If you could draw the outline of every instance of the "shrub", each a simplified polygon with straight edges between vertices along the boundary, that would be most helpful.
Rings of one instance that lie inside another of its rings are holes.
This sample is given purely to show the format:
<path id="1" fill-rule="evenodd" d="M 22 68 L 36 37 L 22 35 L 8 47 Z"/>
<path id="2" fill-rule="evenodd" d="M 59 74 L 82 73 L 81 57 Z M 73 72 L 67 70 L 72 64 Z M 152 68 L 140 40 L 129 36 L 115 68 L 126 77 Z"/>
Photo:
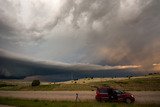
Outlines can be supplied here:
<path id="1" fill-rule="evenodd" d="M 31 85 L 34 86 L 39 86 L 40 85 L 40 81 L 38 80 L 33 80 Z"/>

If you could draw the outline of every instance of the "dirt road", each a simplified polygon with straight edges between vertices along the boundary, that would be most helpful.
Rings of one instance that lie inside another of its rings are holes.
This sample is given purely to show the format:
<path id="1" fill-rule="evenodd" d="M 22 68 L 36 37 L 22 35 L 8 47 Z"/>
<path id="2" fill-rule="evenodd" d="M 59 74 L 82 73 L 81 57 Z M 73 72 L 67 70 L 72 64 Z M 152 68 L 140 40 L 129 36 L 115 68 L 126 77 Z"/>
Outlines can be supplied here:
<path id="1" fill-rule="evenodd" d="M 94 101 L 95 99 L 95 91 L 0 91 L 0 97 L 8 97 L 19 98 L 32 99 L 49 100 L 56 100 L 60 101 L 61 100 L 74 101 L 76 97 L 76 93 L 78 93 L 79 97 L 80 100 L 83 101 Z M 129 92 L 131 93 L 135 96 L 136 100 L 136 103 L 159 103 L 160 105 L 160 91 L 131 91 L 133 92 Z"/>

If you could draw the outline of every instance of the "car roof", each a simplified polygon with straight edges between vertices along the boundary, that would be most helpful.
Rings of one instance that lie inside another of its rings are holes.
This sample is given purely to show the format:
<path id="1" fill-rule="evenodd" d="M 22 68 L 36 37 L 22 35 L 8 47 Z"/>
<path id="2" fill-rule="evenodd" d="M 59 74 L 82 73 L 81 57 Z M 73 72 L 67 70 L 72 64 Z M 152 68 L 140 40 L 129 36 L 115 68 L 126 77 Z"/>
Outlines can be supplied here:
<path id="1" fill-rule="evenodd" d="M 107 86 L 103 86 L 98 88 L 99 89 L 108 89 L 117 90 L 117 89 Z"/>

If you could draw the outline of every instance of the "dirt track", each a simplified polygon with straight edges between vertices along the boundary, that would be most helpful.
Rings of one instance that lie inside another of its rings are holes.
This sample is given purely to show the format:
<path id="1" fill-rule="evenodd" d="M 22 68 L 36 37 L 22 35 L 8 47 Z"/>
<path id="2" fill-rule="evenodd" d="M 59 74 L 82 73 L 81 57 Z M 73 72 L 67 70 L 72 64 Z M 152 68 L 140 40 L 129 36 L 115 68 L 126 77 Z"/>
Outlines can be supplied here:
<path id="1" fill-rule="evenodd" d="M 22 98 L 28 99 L 32 99 L 49 100 L 63 100 L 74 101 L 76 97 L 76 95 L 74 94 L 78 93 L 79 95 L 80 100 L 83 101 L 94 101 L 95 99 L 95 91 L 0 91 L 0 96 L 5 97 Z M 136 103 L 159 103 L 160 105 L 160 91 L 131 91 L 133 92 L 129 92 L 131 93 L 135 96 L 136 100 Z"/>

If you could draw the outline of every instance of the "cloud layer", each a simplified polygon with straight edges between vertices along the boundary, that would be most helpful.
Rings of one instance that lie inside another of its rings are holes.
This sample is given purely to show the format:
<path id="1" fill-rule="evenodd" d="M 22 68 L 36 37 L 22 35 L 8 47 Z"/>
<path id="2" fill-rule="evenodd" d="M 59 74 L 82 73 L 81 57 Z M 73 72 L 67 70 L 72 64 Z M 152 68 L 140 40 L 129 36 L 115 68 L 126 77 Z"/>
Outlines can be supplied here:
<path id="1" fill-rule="evenodd" d="M 41 58 L 45 60 L 60 61 L 70 63 L 87 63 L 103 65 L 141 65 L 147 69 L 152 68 L 152 64 L 160 63 L 160 17 L 160 1 L 158 0 L 98 0 L 30 0 L 0 0 L 0 48 L 18 53 L 23 54 L 37 58 Z"/>
<path id="2" fill-rule="evenodd" d="M 142 75 L 146 74 L 148 72 L 139 72 L 141 68 L 141 66 L 134 65 L 118 66 L 104 66 L 92 64 L 80 64 L 82 63 L 76 64 L 70 64 L 58 62 L 48 61 L 40 60 L 33 58 L 27 57 L 7 51 L 0 49 L 0 79 L 28 79 L 26 80 L 38 79 L 50 81 L 61 81 L 74 79 L 78 78 L 93 77 L 123 77 L 131 75 L 133 76 Z"/>

